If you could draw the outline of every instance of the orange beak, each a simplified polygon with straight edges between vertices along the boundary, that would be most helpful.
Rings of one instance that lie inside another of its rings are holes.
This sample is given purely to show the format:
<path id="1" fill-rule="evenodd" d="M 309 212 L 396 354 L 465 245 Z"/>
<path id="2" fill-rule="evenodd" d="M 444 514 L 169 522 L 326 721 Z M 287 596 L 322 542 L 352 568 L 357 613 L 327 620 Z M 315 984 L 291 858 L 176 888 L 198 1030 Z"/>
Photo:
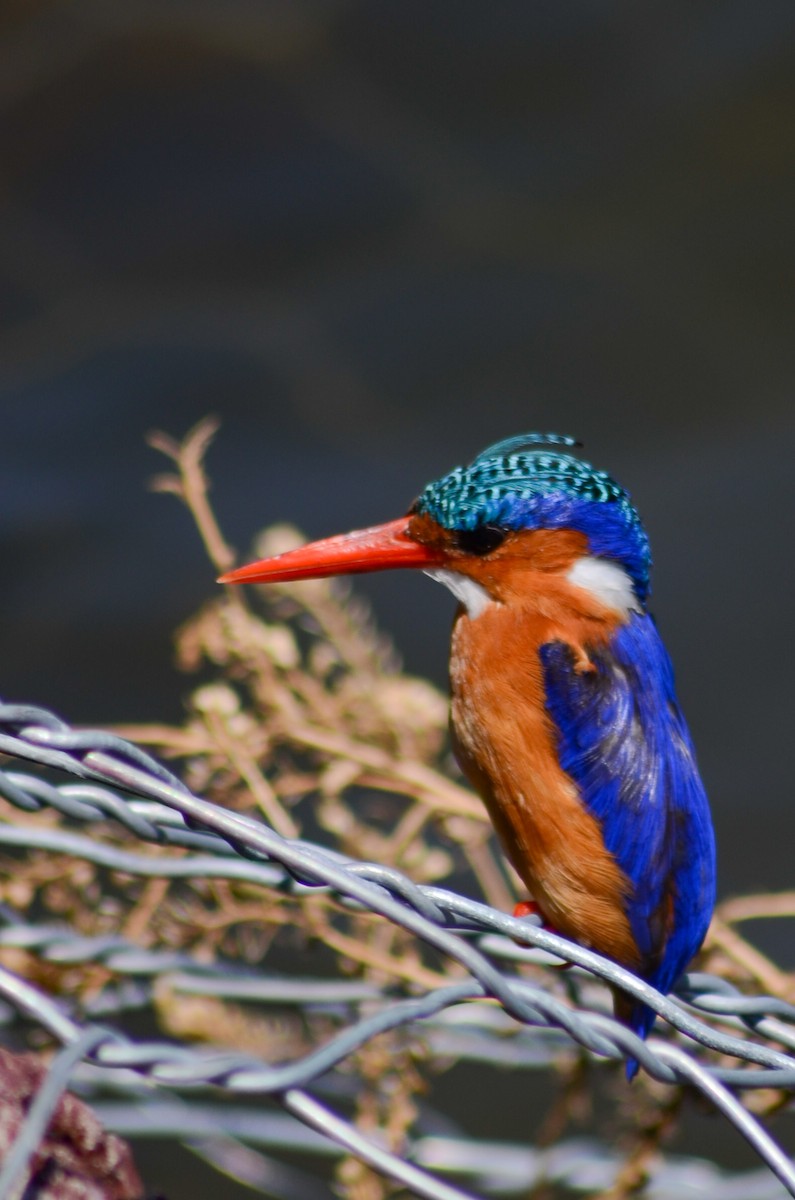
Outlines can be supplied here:
<path id="1" fill-rule="evenodd" d="M 442 551 L 424 545 L 408 535 L 408 516 L 384 524 L 331 537 L 237 569 L 223 575 L 217 581 L 224 584 L 282 582 L 346 574 L 365 573 L 400 568 L 425 568 L 442 565 Z"/>

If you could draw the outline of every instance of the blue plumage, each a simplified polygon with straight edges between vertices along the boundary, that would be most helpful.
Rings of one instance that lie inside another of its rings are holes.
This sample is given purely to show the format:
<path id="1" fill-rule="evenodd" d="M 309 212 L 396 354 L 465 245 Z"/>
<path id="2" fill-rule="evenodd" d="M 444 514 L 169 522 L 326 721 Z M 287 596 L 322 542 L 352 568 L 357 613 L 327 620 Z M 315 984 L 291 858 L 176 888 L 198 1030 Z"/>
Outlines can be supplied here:
<path id="1" fill-rule="evenodd" d="M 677 703 L 671 663 L 651 616 L 634 612 L 616 632 L 609 645 L 589 651 L 595 672 L 576 672 L 571 648 L 557 642 L 542 647 L 547 708 L 556 728 L 561 765 L 576 782 L 584 803 L 601 824 L 605 843 L 634 886 L 625 908 L 644 963 L 644 976 L 661 991 L 668 992 L 701 945 L 711 918 L 715 895 L 715 846 L 707 799 L 698 772 L 687 726 Z M 654 1020 L 653 1012 L 638 1005 L 630 1018 L 632 1026 L 644 1037 Z"/>

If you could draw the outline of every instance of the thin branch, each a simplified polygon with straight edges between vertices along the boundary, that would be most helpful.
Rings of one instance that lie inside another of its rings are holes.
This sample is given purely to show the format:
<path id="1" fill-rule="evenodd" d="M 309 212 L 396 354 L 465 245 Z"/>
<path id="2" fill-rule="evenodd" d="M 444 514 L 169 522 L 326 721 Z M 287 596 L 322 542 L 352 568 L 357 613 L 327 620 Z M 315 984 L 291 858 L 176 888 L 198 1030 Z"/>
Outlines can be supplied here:
<path id="1" fill-rule="evenodd" d="M 154 490 L 172 492 L 180 496 L 191 511 L 209 557 L 219 574 L 229 570 L 235 561 L 235 555 L 224 539 L 207 498 L 208 484 L 203 465 L 203 458 L 219 427 L 217 418 L 208 417 L 199 422 L 180 443 L 161 431 L 154 431 L 148 435 L 148 444 L 173 460 L 178 469 L 178 476 L 159 476 L 153 482 Z"/>

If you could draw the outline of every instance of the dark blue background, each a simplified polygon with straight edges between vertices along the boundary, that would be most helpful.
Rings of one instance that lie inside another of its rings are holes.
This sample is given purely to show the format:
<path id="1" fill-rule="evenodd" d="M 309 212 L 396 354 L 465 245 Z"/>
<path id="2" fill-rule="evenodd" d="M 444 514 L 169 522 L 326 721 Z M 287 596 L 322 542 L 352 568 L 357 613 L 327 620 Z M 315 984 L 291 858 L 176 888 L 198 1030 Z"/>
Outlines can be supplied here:
<path id="1" fill-rule="evenodd" d="M 724 887 L 786 885 L 790 863 L 775 851 L 793 836 L 787 742 L 793 719 L 791 672 L 793 381 L 795 10 L 790 3 L 722 6 L 534 3 L 323 3 L 91 4 L 7 8 L 0 27 L 0 204 L 0 464 L 4 593 L 2 693 L 54 706 L 74 721 L 176 717 L 185 685 L 170 669 L 170 632 L 216 585 L 181 506 L 143 490 L 162 462 L 142 441 L 152 425 L 180 434 L 208 411 L 224 420 L 209 466 L 226 532 L 243 550 L 261 524 L 290 518 L 314 536 L 400 514 L 425 482 L 497 438 L 532 427 L 577 433 L 592 458 L 629 486 L 649 528 L 655 553 L 654 605 L 674 658 L 721 832 Z M 424 580 L 394 575 L 363 583 L 413 669 L 443 680 L 451 599 Z"/>

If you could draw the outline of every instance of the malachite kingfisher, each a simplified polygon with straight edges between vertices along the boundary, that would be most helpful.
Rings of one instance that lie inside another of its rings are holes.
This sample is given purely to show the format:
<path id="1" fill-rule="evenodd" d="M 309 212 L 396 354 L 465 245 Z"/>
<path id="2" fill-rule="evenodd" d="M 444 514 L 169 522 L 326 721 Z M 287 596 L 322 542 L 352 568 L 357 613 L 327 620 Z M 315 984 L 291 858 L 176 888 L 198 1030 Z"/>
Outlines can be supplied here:
<path id="1" fill-rule="evenodd" d="M 648 538 L 627 492 L 608 475 L 570 452 L 580 444 L 565 435 L 530 433 L 499 442 L 425 488 L 404 518 L 323 540 L 227 573 L 221 583 L 263 583 L 409 567 L 420 569 L 449 588 L 459 602 L 452 631 L 450 667 L 452 740 L 462 769 L 484 801 L 504 850 L 545 921 L 562 935 L 606 955 L 667 994 L 702 944 L 711 918 L 715 893 L 715 846 L 711 818 L 688 729 L 676 697 L 671 662 L 647 606 L 651 560 Z M 616 1015 L 644 1038 L 655 1018 L 651 1009 L 616 992 Z"/>

